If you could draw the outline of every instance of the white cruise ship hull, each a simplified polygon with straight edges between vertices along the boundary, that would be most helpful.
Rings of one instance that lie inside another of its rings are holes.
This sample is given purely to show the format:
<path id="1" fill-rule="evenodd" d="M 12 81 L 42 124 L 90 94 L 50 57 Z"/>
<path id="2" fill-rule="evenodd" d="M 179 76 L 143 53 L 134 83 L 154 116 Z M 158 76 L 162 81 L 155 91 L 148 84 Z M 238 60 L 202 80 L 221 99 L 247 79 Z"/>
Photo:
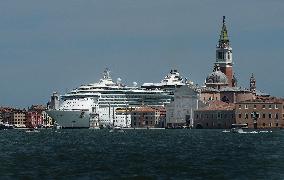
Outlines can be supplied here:
<path id="1" fill-rule="evenodd" d="M 90 116 L 88 111 L 71 111 L 53 110 L 48 110 L 47 113 L 58 125 L 62 126 L 62 128 L 89 128 L 90 126 Z"/>

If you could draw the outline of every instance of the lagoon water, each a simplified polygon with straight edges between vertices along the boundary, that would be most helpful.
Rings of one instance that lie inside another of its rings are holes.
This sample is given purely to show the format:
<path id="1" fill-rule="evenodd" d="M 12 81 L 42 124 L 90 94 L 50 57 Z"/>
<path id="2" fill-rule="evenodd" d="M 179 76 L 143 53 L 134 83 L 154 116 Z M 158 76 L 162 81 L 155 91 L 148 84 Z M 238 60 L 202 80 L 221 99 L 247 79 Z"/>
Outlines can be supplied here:
<path id="1" fill-rule="evenodd" d="M 192 130 L 188 129 L 178 130 L 128 130 L 124 133 L 111 133 L 106 130 L 71 129 L 67 130 L 42 130 L 38 133 L 28 133 L 23 130 L 5 130 L 0 131 L 0 178 L 13 178 L 20 179 L 24 178 L 67 179 L 106 179 L 284 179 L 284 131 L 280 130 L 276 130 L 271 133 L 245 134 L 222 133 L 222 130 Z"/>

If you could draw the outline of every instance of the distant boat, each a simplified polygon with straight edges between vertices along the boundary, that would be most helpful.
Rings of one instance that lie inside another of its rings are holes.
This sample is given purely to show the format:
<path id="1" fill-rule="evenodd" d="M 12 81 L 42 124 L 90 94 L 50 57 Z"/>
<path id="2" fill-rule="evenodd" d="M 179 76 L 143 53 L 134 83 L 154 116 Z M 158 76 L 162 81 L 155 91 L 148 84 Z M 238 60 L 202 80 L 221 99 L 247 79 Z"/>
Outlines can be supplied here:
<path id="1" fill-rule="evenodd" d="M 120 127 L 114 127 L 108 132 L 126 132 Z"/>
<path id="2" fill-rule="evenodd" d="M 29 128 L 29 129 L 25 131 L 28 133 L 37 133 L 41 131 L 37 130 L 37 128 Z"/>
<path id="3" fill-rule="evenodd" d="M 246 124 L 232 124 L 232 129 L 230 131 L 233 133 L 245 133 L 243 129 L 247 129 L 248 127 L 248 125 Z"/>
<path id="4" fill-rule="evenodd" d="M 0 130 L 10 129 L 14 129 L 14 126 L 10 124 L 7 122 L 6 123 L 0 122 Z"/>

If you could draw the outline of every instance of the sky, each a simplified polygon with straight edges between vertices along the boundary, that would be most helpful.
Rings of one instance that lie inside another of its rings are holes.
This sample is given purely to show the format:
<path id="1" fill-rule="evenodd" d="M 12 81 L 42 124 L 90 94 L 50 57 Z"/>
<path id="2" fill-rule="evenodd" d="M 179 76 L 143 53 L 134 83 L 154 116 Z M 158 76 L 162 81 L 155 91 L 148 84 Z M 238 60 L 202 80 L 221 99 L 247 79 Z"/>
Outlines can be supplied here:
<path id="1" fill-rule="evenodd" d="M 233 51 L 234 71 L 238 80 L 238 85 L 245 88 L 249 88 L 249 78 L 253 72 L 257 81 L 257 89 L 278 97 L 284 97 L 284 87 L 283 74 L 284 60 L 283 56 L 284 48 L 283 42 L 284 38 L 284 1 L 280 0 L 169 0 L 52 0 L 45 1 L 32 0 L 1 0 L 0 5 L 0 75 L 1 79 L 0 92 L 0 106 L 26 107 L 35 104 L 47 104 L 53 91 L 63 94 L 81 85 L 96 82 L 100 79 L 105 68 L 109 68 L 115 81 L 120 77 L 125 84 L 131 85 L 134 81 L 141 85 L 145 82 L 160 82 L 171 69 L 177 69 L 182 75 L 196 84 L 203 85 L 206 77 L 212 71 L 215 60 L 215 51 L 222 23 L 222 16 L 226 16 L 226 23 Z"/>

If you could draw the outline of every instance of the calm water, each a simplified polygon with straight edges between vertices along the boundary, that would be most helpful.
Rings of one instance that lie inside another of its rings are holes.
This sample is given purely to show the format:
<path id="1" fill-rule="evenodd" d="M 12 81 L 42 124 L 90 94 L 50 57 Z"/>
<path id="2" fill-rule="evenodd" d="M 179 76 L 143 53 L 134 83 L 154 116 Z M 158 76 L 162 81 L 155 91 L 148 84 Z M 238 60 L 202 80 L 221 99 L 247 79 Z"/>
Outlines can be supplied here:
<path id="1" fill-rule="evenodd" d="M 62 177 L 66 179 L 72 178 L 93 179 L 202 179 L 284 179 L 284 131 L 275 131 L 271 133 L 251 134 L 240 134 L 222 133 L 221 130 L 129 130 L 124 133 L 111 133 L 105 130 L 72 130 L 42 130 L 38 133 L 27 133 L 23 130 L 5 130 L 0 131 L 0 152 L 1 156 L 0 167 L 0 178 L 44 178 L 48 179 L 53 178 L 61 179 Z"/>

